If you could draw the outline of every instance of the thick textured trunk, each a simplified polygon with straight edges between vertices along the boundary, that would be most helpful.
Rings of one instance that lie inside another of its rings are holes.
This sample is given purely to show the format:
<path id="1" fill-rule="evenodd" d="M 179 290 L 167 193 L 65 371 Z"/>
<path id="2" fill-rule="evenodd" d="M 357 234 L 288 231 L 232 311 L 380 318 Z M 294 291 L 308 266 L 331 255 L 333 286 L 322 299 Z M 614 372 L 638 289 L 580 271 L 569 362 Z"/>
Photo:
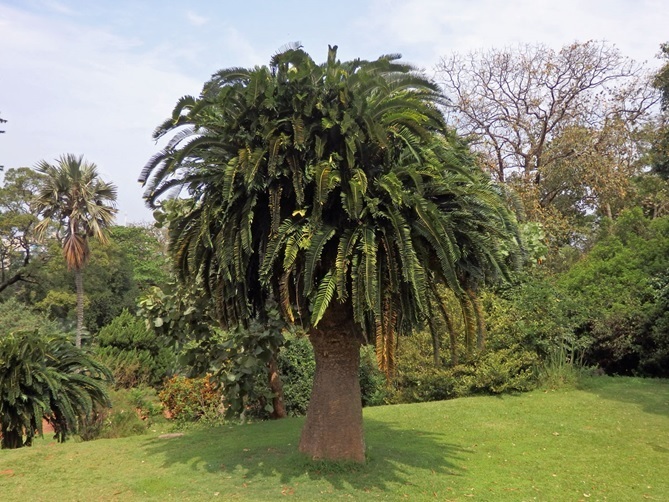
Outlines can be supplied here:
<path id="1" fill-rule="evenodd" d="M 298 449 L 314 459 L 365 461 L 365 448 L 363 435 L 361 394 L 358 375 L 360 359 L 359 353 L 361 340 L 353 320 L 350 306 L 333 301 L 318 326 L 309 330 L 309 339 L 314 349 L 316 368 L 310 402 Z"/>
<path id="2" fill-rule="evenodd" d="M 269 362 L 269 385 L 270 389 L 274 395 L 273 402 L 273 411 L 270 418 L 276 419 L 285 418 L 287 415 L 284 402 L 283 386 L 278 369 L 276 358 L 272 356 Z"/>
<path id="3" fill-rule="evenodd" d="M 81 348 L 82 339 L 82 335 L 84 328 L 84 299 L 83 276 L 83 271 L 77 267 L 74 271 L 76 292 L 76 318 L 77 322 L 76 331 L 76 339 L 75 343 L 76 347 Z"/>

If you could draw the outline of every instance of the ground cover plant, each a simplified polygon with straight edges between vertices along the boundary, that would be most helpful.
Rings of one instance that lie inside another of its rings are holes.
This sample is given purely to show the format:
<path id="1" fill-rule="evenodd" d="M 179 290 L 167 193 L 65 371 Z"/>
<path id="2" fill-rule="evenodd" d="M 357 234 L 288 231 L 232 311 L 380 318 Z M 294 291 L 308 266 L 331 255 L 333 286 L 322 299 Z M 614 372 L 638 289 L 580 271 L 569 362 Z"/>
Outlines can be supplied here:
<path id="1" fill-rule="evenodd" d="M 161 429 L 155 428 L 144 436 L 59 445 L 49 440 L 38 440 L 33 448 L 0 452 L 0 482 L 3 500 L 269 500 L 284 496 L 296 500 L 324 500 L 336 498 L 398 500 L 663 500 L 669 492 L 669 438 L 669 380 L 598 377 L 586 380 L 578 389 L 538 390 L 518 395 L 486 396 L 418 404 L 366 408 L 365 413 L 368 462 L 364 464 L 334 464 L 308 461 L 296 448 L 304 418 L 250 424 L 188 429 L 181 437 L 160 440 Z"/>

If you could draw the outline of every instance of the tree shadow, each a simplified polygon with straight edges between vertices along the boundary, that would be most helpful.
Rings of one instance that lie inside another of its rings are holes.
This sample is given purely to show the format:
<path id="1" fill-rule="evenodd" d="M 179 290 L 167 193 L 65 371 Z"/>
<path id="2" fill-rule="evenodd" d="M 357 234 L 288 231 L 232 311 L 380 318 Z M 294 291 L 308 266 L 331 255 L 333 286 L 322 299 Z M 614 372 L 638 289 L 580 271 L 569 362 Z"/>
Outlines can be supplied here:
<path id="1" fill-rule="evenodd" d="M 425 475 L 448 476 L 461 476 L 465 470 L 458 465 L 472 451 L 446 441 L 445 435 L 437 432 L 403 428 L 392 423 L 366 418 L 364 422 L 367 451 L 367 460 L 365 464 L 313 461 L 298 452 L 297 446 L 303 418 L 238 426 L 226 426 L 188 431 L 183 437 L 172 439 L 151 438 L 146 441 L 143 448 L 149 454 L 164 457 L 163 467 L 184 464 L 195 470 L 203 470 L 213 473 L 239 473 L 241 479 L 250 480 L 261 477 L 277 479 L 277 483 L 288 485 L 298 478 L 303 480 L 305 475 L 311 480 L 325 481 L 335 490 L 393 490 L 398 484 L 411 485 L 417 471 L 424 471 Z"/>
<path id="2" fill-rule="evenodd" d="M 644 412 L 666 416 L 669 416 L 669 379 L 656 379 L 632 377 L 621 377 L 600 376 L 590 379 L 583 379 L 580 383 L 579 388 L 584 391 L 593 393 L 604 399 L 618 401 L 638 405 Z"/>

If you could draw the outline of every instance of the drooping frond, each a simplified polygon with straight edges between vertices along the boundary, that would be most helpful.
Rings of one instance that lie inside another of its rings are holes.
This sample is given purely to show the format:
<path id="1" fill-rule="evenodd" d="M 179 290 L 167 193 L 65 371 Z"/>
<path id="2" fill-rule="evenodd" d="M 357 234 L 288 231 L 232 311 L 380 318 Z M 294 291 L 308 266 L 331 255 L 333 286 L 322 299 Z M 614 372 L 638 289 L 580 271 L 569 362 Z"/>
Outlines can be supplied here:
<path id="1" fill-rule="evenodd" d="M 311 323 L 316 326 L 323 316 L 327 308 L 333 299 L 336 288 L 336 282 L 334 274 L 330 271 L 324 277 L 321 281 L 314 299 L 313 306 L 313 310 L 311 318 Z"/>
<path id="2" fill-rule="evenodd" d="M 316 231 L 313 236 L 309 239 L 309 243 L 306 249 L 304 267 L 304 294 L 309 295 L 313 287 L 314 276 L 316 275 L 325 245 L 335 235 L 335 228 L 328 226 L 324 226 Z M 330 274 L 333 276 L 333 283 L 336 284 L 334 274 Z"/>

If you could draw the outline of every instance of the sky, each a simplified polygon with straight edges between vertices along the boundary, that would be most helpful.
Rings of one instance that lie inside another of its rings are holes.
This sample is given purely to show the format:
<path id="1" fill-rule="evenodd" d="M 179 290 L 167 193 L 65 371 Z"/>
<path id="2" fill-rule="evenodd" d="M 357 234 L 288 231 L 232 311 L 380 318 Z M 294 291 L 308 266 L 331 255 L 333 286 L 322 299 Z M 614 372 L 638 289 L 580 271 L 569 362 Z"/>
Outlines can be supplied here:
<path id="1" fill-rule="evenodd" d="M 96 164 L 103 179 L 118 185 L 118 224 L 152 222 L 152 214 L 142 200 L 143 190 L 137 179 L 143 166 L 163 145 L 152 140 L 152 130 L 168 117 L 180 96 L 198 95 L 204 82 L 219 69 L 238 66 L 248 67 L 267 64 L 272 55 L 287 44 L 299 41 L 318 63 L 326 60 L 328 44 L 338 45 L 340 59 L 374 59 L 383 54 L 398 53 L 432 77 L 439 59 L 457 53 L 513 47 L 519 44 L 543 44 L 556 50 L 575 41 L 603 40 L 617 47 L 622 54 L 655 69 L 663 63 L 656 58 L 661 43 L 669 42 L 669 0 L 356 0 L 323 1 L 319 0 L 174 1 L 168 0 L 0 0 L 0 117 L 8 121 L 0 138 L 0 163 L 5 169 L 35 166 L 41 159 L 53 163 L 61 154 L 72 153 Z"/>

